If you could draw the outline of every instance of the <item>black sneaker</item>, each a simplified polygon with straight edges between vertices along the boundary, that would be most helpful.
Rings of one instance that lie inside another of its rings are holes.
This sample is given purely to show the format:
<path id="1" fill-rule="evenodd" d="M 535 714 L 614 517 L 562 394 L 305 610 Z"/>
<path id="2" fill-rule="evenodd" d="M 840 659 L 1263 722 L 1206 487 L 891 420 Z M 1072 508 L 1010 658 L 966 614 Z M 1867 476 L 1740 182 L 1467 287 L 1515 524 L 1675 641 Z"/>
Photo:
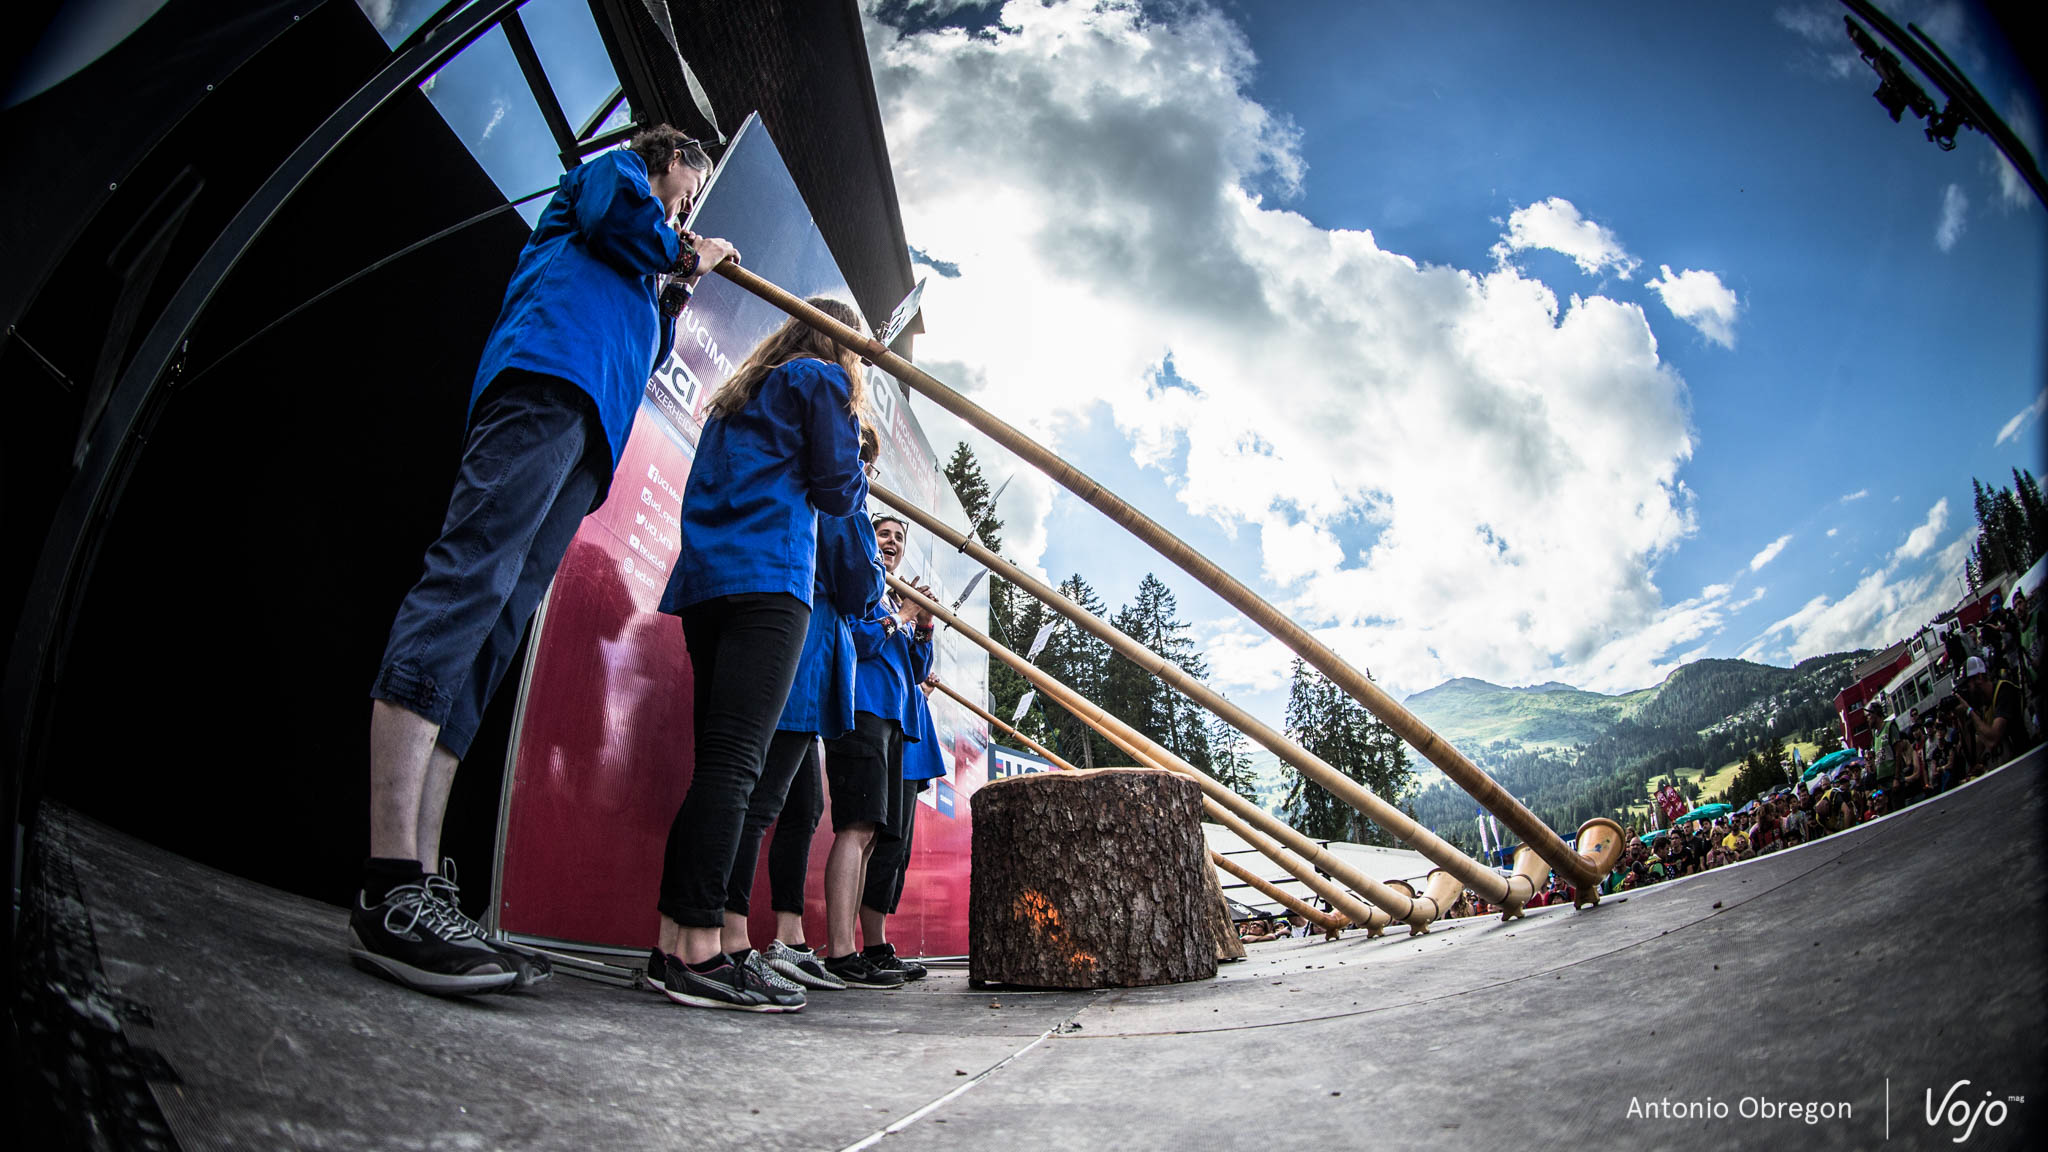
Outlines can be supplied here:
<path id="1" fill-rule="evenodd" d="M 928 976 L 928 969 L 922 963 L 897 957 L 892 943 L 884 943 L 864 950 L 862 954 L 879 970 L 900 972 L 906 982 L 919 980 Z"/>
<path id="2" fill-rule="evenodd" d="M 828 957 L 824 962 L 825 969 L 849 988 L 892 989 L 900 987 L 905 981 L 903 972 L 883 970 L 861 953 L 857 952 L 841 957 Z"/>
<path id="3" fill-rule="evenodd" d="M 417 990 L 442 995 L 463 995 L 511 988 L 518 976 L 511 961 L 482 938 L 459 914 L 429 893 L 423 883 L 393 887 L 382 902 L 368 905 L 360 891 L 350 917 L 348 944 L 352 962 L 359 968 Z"/>
<path id="4" fill-rule="evenodd" d="M 461 912 L 459 887 L 455 879 L 455 867 L 453 859 L 443 859 L 441 874 L 427 874 L 424 884 L 429 894 L 442 902 L 465 928 L 503 955 L 511 965 L 516 977 L 511 989 L 524 989 L 549 979 L 552 974 L 551 964 L 546 957 L 532 950 L 500 940 L 491 940 L 481 925 Z"/>
<path id="5" fill-rule="evenodd" d="M 792 1009 L 771 1003 L 765 990 L 757 990 L 744 969 L 732 963 L 729 957 L 720 957 L 724 962 L 709 973 L 698 973 L 675 957 L 664 957 L 663 993 L 674 1002 L 692 1006 L 765 1013 L 784 1012 Z"/>
<path id="6" fill-rule="evenodd" d="M 663 991 L 667 965 L 667 958 L 658 947 L 651 947 L 645 968 L 636 975 L 634 987 L 659 992 Z"/>

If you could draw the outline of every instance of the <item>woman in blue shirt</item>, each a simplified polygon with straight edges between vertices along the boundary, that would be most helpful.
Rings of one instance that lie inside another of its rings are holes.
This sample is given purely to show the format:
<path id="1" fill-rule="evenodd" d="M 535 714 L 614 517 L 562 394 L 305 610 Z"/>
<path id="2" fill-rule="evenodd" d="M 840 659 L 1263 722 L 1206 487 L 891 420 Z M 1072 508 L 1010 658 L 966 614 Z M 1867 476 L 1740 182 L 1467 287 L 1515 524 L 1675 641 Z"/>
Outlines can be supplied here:
<path id="1" fill-rule="evenodd" d="M 804 986 L 836 990 L 846 986 L 824 969 L 821 959 L 807 947 L 802 915 L 810 845 L 823 809 L 822 770 L 817 752 L 818 739 L 835 740 L 855 727 L 855 671 L 858 661 L 849 621 L 863 617 L 886 591 L 873 529 L 865 515 L 858 512 L 847 517 L 819 517 L 816 588 L 800 668 L 770 746 L 763 775 L 753 794 L 728 882 L 724 950 L 758 970 L 763 966 Z M 768 855 L 771 902 L 777 922 L 774 944 L 758 953 L 749 950 L 748 915 L 761 840 L 771 822 L 776 830 Z M 863 459 L 871 462 L 878 447 L 871 430 L 863 428 Z"/>
<path id="2" fill-rule="evenodd" d="M 661 610 L 680 616 L 694 674 L 695 761 L 692 782 L 668 834 L 658 905 L 664 972 L 650 974 L 677 1003 L 765 1012 L 798 1011 L 805 997 L 775 987 L 721 950 L 727 887 L 745 815 L 798 667 L 813 596 L 818 515 L 843 516 L 862 508 L 868 489 L 860 457 L 859 416 L 865 401 L 859 356 L 793 318 L 759 346 L 714 396 L 681 504 L 681 552 L 662 600 Z M 851 327 L 865 329 L 857 312 L 837 300 L 818 298 L 809 303 Z"/>

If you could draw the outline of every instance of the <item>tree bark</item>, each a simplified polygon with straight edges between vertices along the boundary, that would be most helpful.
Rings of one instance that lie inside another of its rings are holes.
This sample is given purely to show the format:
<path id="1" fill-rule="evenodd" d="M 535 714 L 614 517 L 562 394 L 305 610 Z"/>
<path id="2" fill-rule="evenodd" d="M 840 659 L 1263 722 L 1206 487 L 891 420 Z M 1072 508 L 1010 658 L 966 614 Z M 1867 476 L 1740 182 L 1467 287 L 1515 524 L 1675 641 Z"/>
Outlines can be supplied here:
<path id="1" fill-rule="evenodd" d="M 1098 771 L 1040 773 L 991 782 L 974 795 L 969 974 L 974 987 L 995 983 L 1054 988 L 1128 987 L 1212 978 L 1217 971 L 1220 898 L 1200 828 L 1200 793 L 1191 780 L 1152 769 L 1107 769 Z"/>
<path id="2" fill-rule="evenodd" d="M 1214 912 L 1211 918 L 1211 932 L 1218 962 L 1241 960 L 1247 957 L 1246 945 L 1239 939 L 1214 863 L 1204 870 Z M 1204 836 L 1204 848 L 1208 844 Z"/>

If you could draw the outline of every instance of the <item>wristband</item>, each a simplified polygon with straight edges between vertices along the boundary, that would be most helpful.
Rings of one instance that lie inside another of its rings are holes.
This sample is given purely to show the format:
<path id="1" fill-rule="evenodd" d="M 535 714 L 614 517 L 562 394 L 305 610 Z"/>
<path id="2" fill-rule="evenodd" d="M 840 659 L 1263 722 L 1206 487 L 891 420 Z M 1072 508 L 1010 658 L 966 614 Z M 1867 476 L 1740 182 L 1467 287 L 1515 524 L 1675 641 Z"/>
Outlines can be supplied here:
<path id="1" fill-rule="evenodd" d="M 686 278 L 696 274 L 700 264 L 699 254 L 690 241 L 685 238 L 679 240 L 679 255 L 669 270 L 670 275 L 681 278 Z"/>

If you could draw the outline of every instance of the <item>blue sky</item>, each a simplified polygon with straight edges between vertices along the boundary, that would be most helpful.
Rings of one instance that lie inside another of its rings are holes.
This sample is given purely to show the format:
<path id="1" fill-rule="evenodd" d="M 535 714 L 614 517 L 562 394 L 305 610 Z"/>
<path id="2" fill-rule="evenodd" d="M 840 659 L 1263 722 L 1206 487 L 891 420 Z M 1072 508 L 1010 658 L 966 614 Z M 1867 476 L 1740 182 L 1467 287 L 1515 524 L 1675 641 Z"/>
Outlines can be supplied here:
<path id="1" fill-rule="evenodd" d="M 1974 133 L 1944 154 L 1871 100 L 1876 78 L 1847 52 L 1837 4 L 1708 6 L 1343 4 L 884 6 L 869 31 L 912 244 L 962 272 L 933 278 L 920 353 L 1243 576 L 1401 693 L 1465 674 L 1516 684 L 1561 679 L 1615 692 L 1653 682 L 1686 659 L 1741 655 L 1776 662 L 1889 639 L 1953 600 L 1969 525 L 1969 480 L 2041 465 L 2039 414 L 1999 442 L 2009 421 L 2039 404 L 2043 381 L 2043 212 Z M 1180 592 L 1227 687 L 1273 714 L 1286 655 L 1227 621 L 1226 610 L 1065 496 L 1018 485 L 1004 499 L 1012 543 L 1055 576 L 1082 571 L 1114 606 L 1152 569 Z M 2007 56 L 1966 6 L 1904 3 L 1892 13 L 1927 27 L 2025 134 L 2041 121 Z M 1219 411 L 1203 415 L 1145 379 L 1167 359 Z M 1551 295 L 1553 334 L 1498 304 L 1528 292 Z M 1017 346 L 1017 319 L 1039 340 L 1083 351 L 1086 369 Z M 1080 332 L 1049 315 L 1066 296 L 1114 332 Z M 1232 420 L 1268 453 L 1201 448 Z M 1373 458 L 1354 418 L 1412 446 Z M 1472 533 L 1507 542 L 1498 560 L 1468 551 Z M 1433 344 L 1430 325 L 1466 327 L 1470 339 Z M 989 220 L 1008 214 L 1022 243 L 990 236 Z M 1285 344 L 1240 355 L 1196 344 Z M 1576 309 L 1598 333 L 1563 339 Z M 1537 490 L 1525 501 L 1490 501 L 1516 484 Z M 1248 281 L 1257 306 L 1226 314 Z"/>
<path id="2" fill-rule="evenodd" d="M 1778 661 L 1893 639 L 1952 601 L 1970 527 L 1969 480 L 2040 465 L 2048 238 L 2042 209 L 1974 133 L 1944 154 L 1879 108 L 1831 3 L 1632 4 L 910 3 L 871 5 L 867 30 L 908 236 L 930 278 L 919 360 L 1145 508 L 1404 695 L 1458 675 L 1629 690 L 1703 655 Z M 1076 501 L 1027 473 L 1003 497 L 1010 551 L 1055 579 L 1079 570 L 1114 607 L 1152 570 L 1174 587 L 1224 690 L 1277 719 L 1289 655 Z M 509 194 L 552 182 L 552 147 L 502 44 L 488 39 L 444 71 L 430 94 Z M 2024 134 L 2039 143 L 2040 109 L 2003 46 L 1967 4 L 1885 4 L 1929 30 Z M 526 18 L 576 121 L 610 89 L 609 72 L 582 2 L 533 0 Z M 1017 468 L 928 405 L 933 442 L 974 441 L 995 483 Z M 365 0 L 401 32 L 409 3 Z"/>

